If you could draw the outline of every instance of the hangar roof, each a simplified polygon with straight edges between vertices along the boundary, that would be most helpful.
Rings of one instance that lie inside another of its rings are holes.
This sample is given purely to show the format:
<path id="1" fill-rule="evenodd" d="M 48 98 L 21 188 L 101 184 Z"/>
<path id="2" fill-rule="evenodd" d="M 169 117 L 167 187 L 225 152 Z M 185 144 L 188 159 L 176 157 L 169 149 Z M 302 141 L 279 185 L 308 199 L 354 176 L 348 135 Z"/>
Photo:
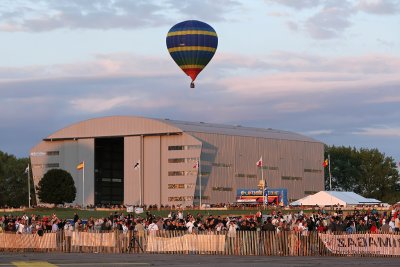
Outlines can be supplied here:
<path id="1" fill-rule="evenodd" d="M 313 142 L 321 143 L 321 142 L 303 135 L 291 132 L 268 128 L 268 129 L 248 127 L 244 127 L 239 125 L 229 125 L 198 122 L 191 122 L 163 119 L 155 119 L 133 116 L 111 116 L 91 119 L 75 123 L 57 131 L 44 139 L 49 140 L 76 138 L 104 137 L 117 136 L 125 136 L 155 134 L 166 134 L 187 132 L 188 133 L 195 132 L 221 134 L 239 136 L 243 136 L 263 138 Z"/>
<path id="2" fill-rule="evenodd" d="M 193 132 L 212 133 L 229 135 L 244 136 L 264 138 L 277 139 L 291 140 L 313 142 L 322 143 L 319 141 L 311 138 L 297 133 L 287 131 L 272 129 L 270 128 L 266 129 L 262 128 L 246 127 L 239 125 L 232 125 L 218 124 L 199 122 L 194 122 L 178 121 L 174 120 L 164 119 L 163 122 L 167 123 L 176 127 L 180 129 L 184 132 Z"/>

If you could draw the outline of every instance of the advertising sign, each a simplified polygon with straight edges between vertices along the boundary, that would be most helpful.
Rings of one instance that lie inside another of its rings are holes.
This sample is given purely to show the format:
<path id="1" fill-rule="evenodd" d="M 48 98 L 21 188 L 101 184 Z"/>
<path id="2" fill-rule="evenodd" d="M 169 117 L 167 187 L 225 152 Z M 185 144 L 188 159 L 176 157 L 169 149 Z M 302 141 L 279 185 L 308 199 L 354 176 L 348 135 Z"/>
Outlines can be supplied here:
<path id="1" fill-rule="evenodd" d="M 282 205 L 286 206 L 288 204 L 287 195 L 287 188 L 277 188 L 275 189 L 266 189 L 264 196 L 262 190 L 263 189 L 237 189 L 237 195 L 236 202 L 241 203 L 263 204 L 265 200 L 265 204 L 270 204 L 278 206 L 278 205 Z"/>
<path id="2" fill-rule="evenodd" d="M 133 206 L 127 206 L 126 209 L 128 213 L 132 213 L 134 209 L 133 210 Z"/>
<path id="3" fill-rule="evenodd" d="M 325 234 L 319 233 L 319 237 L 328 249 L 330 251 L 336 254 L 347 255 L 384 255 L 391 256 L 396 255 L 396 256 L 400 255 L 400 239 L 397 238 L 397 235 L 389 234 L 351 234 L 341 235 Z"/>

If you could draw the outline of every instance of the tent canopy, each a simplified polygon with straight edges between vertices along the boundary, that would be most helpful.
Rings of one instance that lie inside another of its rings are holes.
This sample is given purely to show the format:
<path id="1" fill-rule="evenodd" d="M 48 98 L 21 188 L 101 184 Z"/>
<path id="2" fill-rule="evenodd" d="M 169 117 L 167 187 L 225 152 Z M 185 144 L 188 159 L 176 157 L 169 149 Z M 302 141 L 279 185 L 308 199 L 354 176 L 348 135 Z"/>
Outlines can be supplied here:
<path id="1" fill-rule="evenodd" d="M 365 198 L 353 192 L 326 191 L 321 191 L 315 194 L 307 196 L 294 202 L 290 203 L 290 205 L 295 206 L 301 206 L 299 205 L 308 206 L 316 206 L 314 205 L 323 206 L 330 206 L 334 205 L 349 206 L 366 205 L 379 204 L 382 202 L 375 199 Z"/>

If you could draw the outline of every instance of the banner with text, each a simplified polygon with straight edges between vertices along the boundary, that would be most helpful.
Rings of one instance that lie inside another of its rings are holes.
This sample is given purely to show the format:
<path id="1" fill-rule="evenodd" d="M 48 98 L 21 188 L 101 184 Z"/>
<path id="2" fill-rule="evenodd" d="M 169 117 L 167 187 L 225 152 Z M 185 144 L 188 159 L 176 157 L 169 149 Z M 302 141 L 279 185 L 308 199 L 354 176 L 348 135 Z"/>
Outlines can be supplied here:
<path id="1" fill-rule="evenodd" d="M 320 233 L 319 236 L 321 240 L 325 245 L 329 251 L 336 254 L 355 255 L 395 255 L 400 256 L 400 235 L 388 234 L 348 234 L 340 235 L 328 234 L 324 234 Z"/>

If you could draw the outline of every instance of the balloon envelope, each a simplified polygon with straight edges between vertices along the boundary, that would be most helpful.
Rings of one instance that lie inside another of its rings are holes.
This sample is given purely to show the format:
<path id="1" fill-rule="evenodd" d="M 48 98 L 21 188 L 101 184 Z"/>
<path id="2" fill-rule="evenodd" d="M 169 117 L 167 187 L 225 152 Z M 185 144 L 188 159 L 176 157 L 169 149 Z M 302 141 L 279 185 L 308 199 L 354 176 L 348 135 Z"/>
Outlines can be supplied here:
<path id="1" fill-rule="evenodd" d="M 203 22 L 195 20 L 189 20 L 187 21 L 181 22 L 173 26 L 167 34 L 166 42 L 168 50 L 172 58 L 177 64 L 187 75 L 191 77 L 193 83 L 197 76 L 205 67 L 210 61 L 214 55 L 218 44 L 218 38 L 214 29 L 209 25 Z"/>

